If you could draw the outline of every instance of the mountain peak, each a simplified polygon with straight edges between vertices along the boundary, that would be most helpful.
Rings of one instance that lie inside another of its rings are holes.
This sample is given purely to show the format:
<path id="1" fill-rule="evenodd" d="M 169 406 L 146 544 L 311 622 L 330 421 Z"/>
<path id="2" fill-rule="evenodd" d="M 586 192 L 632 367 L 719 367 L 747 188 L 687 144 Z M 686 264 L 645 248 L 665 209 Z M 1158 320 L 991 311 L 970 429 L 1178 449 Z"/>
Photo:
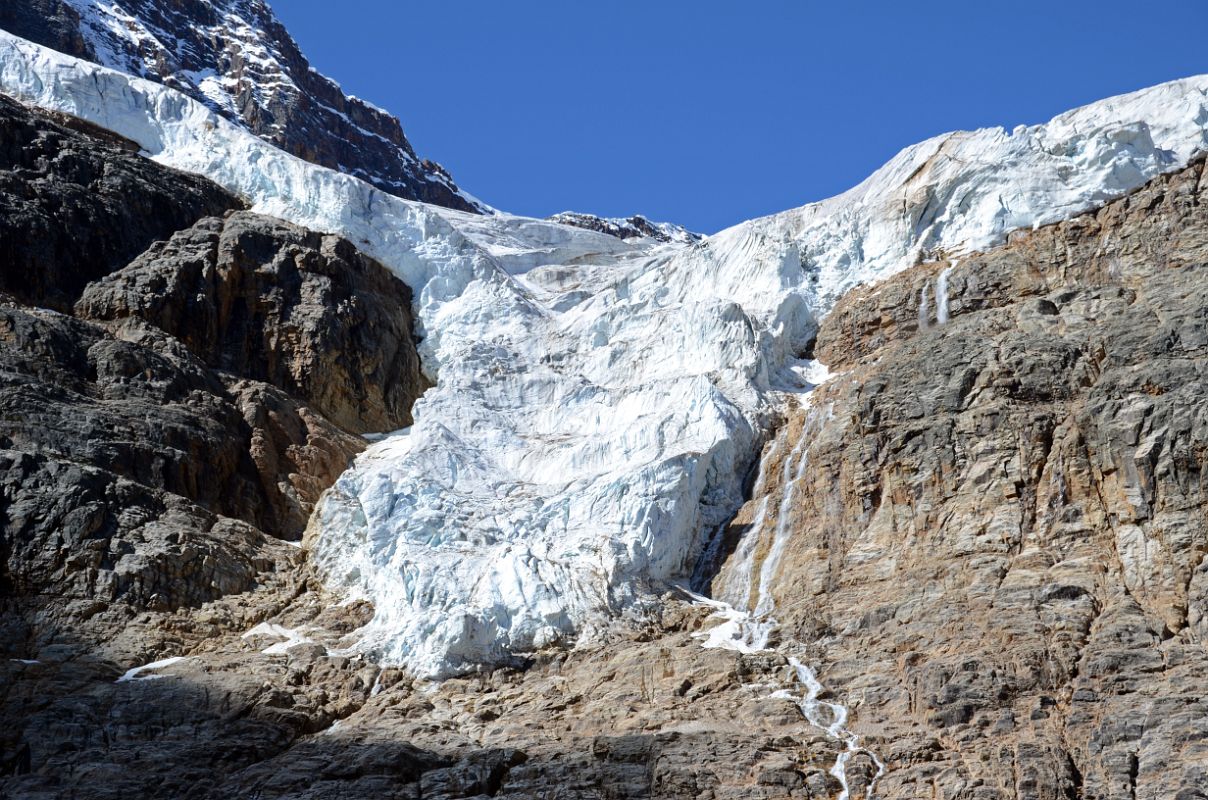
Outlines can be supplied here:
<path id="1" fill-rule="evenodd" d="M 315 70 L 264 0 L 185 0 L 169 4 L 140 0 L 101 3 L 97 0 L 32 0 L 28 3 L 0 5 L 0 28 L 48 47 L 174 88 L 207 105 L 210 109 L 282 149 L 315 164 L 348 173 L 396 196 L 476 213 L 490 213 L 490 208 L 460 190 L 444 167 L 416 155 L 397 118 L 371 104 L 344 93 L 338 84 Z"/>
<path id="2" fill-rule="evenodd" d="M 605 218 L 589 214 L 571 211 L 565 211 L 548 217 L 550 221 L 607 234 L 624 240 L 641 238 L 645 238 L 666 243 L 678 243 L 682 244 L 696 242 L 703 238 L 701 234 L 695 233 L 677 224 L 664 222 L 653 222 L 641 215 L 634 215 L 623 218 Z"/>

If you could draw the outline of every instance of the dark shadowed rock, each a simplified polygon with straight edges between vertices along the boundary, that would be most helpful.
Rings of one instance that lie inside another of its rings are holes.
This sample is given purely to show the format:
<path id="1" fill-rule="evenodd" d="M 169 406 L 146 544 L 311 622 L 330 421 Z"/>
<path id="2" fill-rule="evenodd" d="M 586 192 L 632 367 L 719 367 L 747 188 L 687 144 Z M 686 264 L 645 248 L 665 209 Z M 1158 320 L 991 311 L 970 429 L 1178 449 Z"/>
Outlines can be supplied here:
<path id="1" fill-rule="evenodd" d="M 73 130 L 0 95 L 0 290 L 26 303 L 68 311 L 88 283 L 124 265 L 152 244 L 202 218 L 240 206 L 239 201 L 209 181 L 165 168 L 136 155 L 118 138 Z"/>

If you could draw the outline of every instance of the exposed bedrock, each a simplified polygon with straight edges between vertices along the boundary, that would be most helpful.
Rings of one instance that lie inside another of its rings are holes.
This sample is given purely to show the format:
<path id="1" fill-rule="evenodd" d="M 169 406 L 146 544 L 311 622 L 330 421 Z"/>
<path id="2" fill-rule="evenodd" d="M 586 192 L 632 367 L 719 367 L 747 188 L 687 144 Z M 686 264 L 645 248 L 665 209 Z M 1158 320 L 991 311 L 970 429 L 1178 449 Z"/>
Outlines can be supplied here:
<path id="1" fill-rule="evenodd" d="M 854 710 L 855 725 L 890 767 L 878 794 L 887 798 L 1199 798 L 1208 786 L 1208 660 L 1202 647 L 1208 616 L 1208 405 L 1208 185 L 1202 160 L 1096 212 L 1056 225 L 1013 234 L 1007 245 L 984 254 L 923 265 L 847 295 L 822 325 L 815 352 L 838 376 L 815 393 L 805 469 L 789 511 L 791 535 L 773 585 L 780 619 L 799 642 L 814 642 L 824 684 Z M 749 523 L 759 506 L 757 497 L 738 518 Z M 766 507 L 775 511 L 784 488 L 776 486 Z M 787 430 L 795 437 L 803 425 L 796 415 Z"/>
<path id="2" fill-rule="evenodd" d="M 411 404 L 426 387 L 415 348 L 410 289 L 381 265 L 358 252 L 350 242 L 337 236 L 323 235 L 249 212 L 237 212 L 224 218 L 210 218 L 157 244 L 121 270 L 88 287 L 76 308 L 78 316 L 96 320 L 139 318 L 177 338 L 209 366 L 221 372 L 270 383 L 299 398 L 345 430 L 358 433 L 392 430 L 411 425 Z"/>
<path id="3" fill-rule="evenodd" d="M 264 679 L 237 665 L 217 684 L 155 695 L 112 681 L 133 666 L 226 642 L 228 651 L 245 649 L 239 634 L 289 605 L 307 586 L 301 550 L 281 539 L 298 540 L 315 501 L 366 444 L 359 432 L 408 424 L 411 404 L 424 387 L 412 335 L 409 288 L 345 240 L 306 231 L 251 213 L 205 217 L 240 204 L 213 184 L 173 172 L 133 154 L 111 136 L 66 119 L 57 121 L 0 97 L 0 122 L 5 134 L 0 161 L 0 291 L 0 775 L 25 776 L 0 785 L 0 797 L 117 796 L 157 791 L 180 798 L 219 762 L 251 763 L 357 707 L 370 690 L 356 674 L 365 663 L 348 657 L 325 665 L 323 690 L 309 700 L 264 696 Z M 190 729 L 157 751 L 167 770 L 128 770 L 127 759 L 151 758 L 147 744 L 178 724 Z M 415 750 L 415 762 L 437 770 L 457 762 Z M 96 746 L 108 754 L 99 760 L 79 755 Z M 329 684 L 352 681 L 345 692 Z"/>
<path id="4" fill-rule="evenodd" d="M 27 304 L 68 312 L 87 284 L 126 264 L 152 244 L 204 217 L 242 206 L 239 200 L 205 179 L 162 167 L 138 155 L 134 144 L 75 119 L 33 111 L 0 94 L 0 290 Z"/>

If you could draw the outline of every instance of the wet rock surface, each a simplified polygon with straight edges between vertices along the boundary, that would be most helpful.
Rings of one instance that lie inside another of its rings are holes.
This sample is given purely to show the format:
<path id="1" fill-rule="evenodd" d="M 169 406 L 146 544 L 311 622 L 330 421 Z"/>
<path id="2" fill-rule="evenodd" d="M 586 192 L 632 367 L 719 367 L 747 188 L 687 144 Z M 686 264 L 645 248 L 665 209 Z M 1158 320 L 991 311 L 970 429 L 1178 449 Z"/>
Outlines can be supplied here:
<path id="1" fill-rule="evenodd" d="M 773 588 L 786 630 L 811 647 L 823 683 L 854 712 L 854 725 L 889 766 L 878 796 L 968 798 L 1201 798 L 1208 783 L 1207 659 L 1203 647 L 1208 511 L 1205 464 L 1208 453 L 1208 210 L 1203 160 L 1089 216 L 1012 236 L 1008 244 L 990 252 L 918 267 L 845 297 L 822 326 L 815 352 L 837 375 L 785 429 L 790 440 L 806 430 L 808 462 L 790 508 L 791 535 Z"/>

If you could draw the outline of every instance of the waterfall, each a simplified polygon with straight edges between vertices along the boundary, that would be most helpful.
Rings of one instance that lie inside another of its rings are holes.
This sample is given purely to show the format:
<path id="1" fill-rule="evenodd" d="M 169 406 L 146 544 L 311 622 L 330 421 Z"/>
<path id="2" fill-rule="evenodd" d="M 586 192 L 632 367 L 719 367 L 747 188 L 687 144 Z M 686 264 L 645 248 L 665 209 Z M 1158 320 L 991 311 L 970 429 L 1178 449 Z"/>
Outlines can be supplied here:
<path id="1" fill-rule="evenodd" d="M 697 604 L 711 607 L 720 623 L 697 635 L 706 649 L 724 649 L 742 653 L 778 651 L 768 645 L 780 623 L 774 618 L 775 604 L 772 587 L 782 557 L 792 533 L 790 522 L 796 488 L 808 464 L 808 445 L 819 421 L 829 417 L 830 407 L 824 412 L 809 407 L 814 384 L 806 393 L 803 409 L 806 416 L 797 441 L 785 459 L 780 471 L 781 498 L 777 508 L 772 544 L 760 568 L 757 598 L 752 598 L 754 557 L 763 535 L 769 495 L 762 493 L 768 467 L 779 450 L 779 441 L 774 443 L 761 463 L 754 493 L 761 496 L 752 525 L 736 548 L 734 568 L 724 588 L 725 596 L 741 606 L 742 610 L 728 602 L 707 598 L 684 588 L 685 593 Z M 844 745 L 829 771 L 841 784 L 840 800 L 850 800 L 847 766 L 852 756 L 861 751 L 869 755 L 877 769 L 863 800 L 871 800 L 877 782 L 885 772 L 885 766 L 875 753 L 860 745 L 858 736 L 847 729 L 848 709 L 841 704 L 819 700 L 823 687 L 812 670 L 795 657 L 788 656 L 790 686 L 775 691 L 769 696 L 793 701 L 807 722 Z"/>
<path id="2" fill-rule="evenodd" d="M 751 495 L 761 497 L 752 519 L 749 530 L 745 532 L 733 554 L 734 565 L 722 583 L 718 596 L 737 608 L 749 610 L 751 606 L 753 585 L 752 576 L 755 556 L 762 536 L 767 514 L 768 498 L 766 491 L 768 465 L 773 463 L 781 446 L 780 439 L 774 439 L 765 456 L 761 459 L 758 474 Z"/>
<path id="3" fill-rule="evenodd" d="M 937 279 L 936 288 L 936 295 L 937 309 L 936 318 L 939 325 L 947 324 L 949 317 L 948 286 L 948 277 L 950 273 L 957 265 L 957 261 L 953 260 L 948 266 L 941 271 Z"/>
<path id="4" fill-rule="evenodd" d="M 758 587 L 759 592 L 754 610 L 757 616 L 766 616 L 770 614 L 774 606 L 771 589 L 772 582 L 791 533 L 788 524 L 796 482 L 801 473 L 801 469 L 793 470 L 794 462 L 800 464 L 804 462 L 804 451 L 808 437 L 804 426 L 799 440 L 784 462 L 782 469 L 781 489 L 782 495 L 778 508 L 772 545 L 761 566 Z"/>

